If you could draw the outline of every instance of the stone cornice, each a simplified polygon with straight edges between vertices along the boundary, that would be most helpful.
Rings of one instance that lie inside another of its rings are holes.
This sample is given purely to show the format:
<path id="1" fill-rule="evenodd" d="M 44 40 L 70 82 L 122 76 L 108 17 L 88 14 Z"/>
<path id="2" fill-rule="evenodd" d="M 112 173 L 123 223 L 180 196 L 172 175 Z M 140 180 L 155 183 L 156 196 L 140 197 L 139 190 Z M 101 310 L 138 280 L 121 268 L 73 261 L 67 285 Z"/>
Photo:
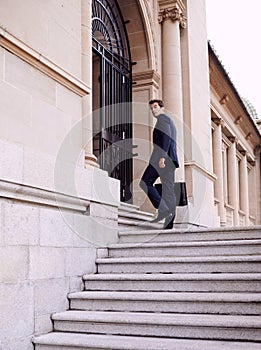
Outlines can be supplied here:
<path id="1" fill-rule="evenodd" d="M 149 71 L 135 72 L 133 74 L 133 81 L 137 83 L 137 86 L 153 85 L 157 87 L 158 89 L 159 85 L 160 77 L 158 73 L 153 70 L 147 70 Z"/>
<path id="2" fill-rule="evenodd" d="M 178 6 L 182 12 L 184 12 L 186 8 L 183 2 L 183 0 L 159 0 L 158 2 L 160 10 L 168 8 L 173 8 L 174 6 Z"/>
<path id="3" fill-rule="evenodd" d="M 83 96 L 90 93 L 90 88 L 81 80 L 57 65 L 39 52 L 38 52 L 14 36 L 5 29 L 0 26 L 0 46 L 6 49 L 21 59 L 33 66 L 59 83 L 72 91 L 78 95 Z"/>
<path id="4" fill-rule="evenodd" d="M 181 24 L 179 25 L 183 28 L 186 28 L 187 19 L 184 14 L 185 10 L 185 6 L 181 0 L 162 0 L 160 1 L 159 2 L 159 11 L 158 20 L 160 24 L 166 20 L 177 21 Z"/>
<path id="5" fill-rule="evenodd" d="M 185 161 L 184 165 L 186 166 L 184 167 L 190 167 L 194 169 L 203 174 L 205 174 L 203 175 L 208 178 L 213 182 L 217 180 L 217 176 L 212 172 L 208 170 L 201 165 L 197 162 L 193 160 L 189 161 Z"/>

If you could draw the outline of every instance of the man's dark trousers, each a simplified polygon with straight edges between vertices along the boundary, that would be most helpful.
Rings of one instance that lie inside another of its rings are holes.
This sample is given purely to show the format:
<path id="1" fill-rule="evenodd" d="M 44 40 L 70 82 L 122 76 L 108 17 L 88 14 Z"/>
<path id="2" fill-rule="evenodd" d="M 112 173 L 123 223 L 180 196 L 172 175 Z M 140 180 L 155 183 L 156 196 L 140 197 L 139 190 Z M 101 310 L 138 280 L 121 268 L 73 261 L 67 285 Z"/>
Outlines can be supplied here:
<path id="1" fill-rule="evenodd" d="M 168 158 L 167 158 L 165 162 L 165 168 L 153 167 L 153 165 L 149 164 L 146 169 L 141 179 L 140 186 L 143 190 L 148 196 L 153 206 L 157 209 L 160 214 L 166 211 L 170 211 L 175 217 L 176 207 L 176 200 L 174 188 L 175 176 L 175 166 L 173 162 Z M 154 185 L 155 181 L 160 177 L 161 182 L 162 186 L 162 196 L 158 191 Z"/>

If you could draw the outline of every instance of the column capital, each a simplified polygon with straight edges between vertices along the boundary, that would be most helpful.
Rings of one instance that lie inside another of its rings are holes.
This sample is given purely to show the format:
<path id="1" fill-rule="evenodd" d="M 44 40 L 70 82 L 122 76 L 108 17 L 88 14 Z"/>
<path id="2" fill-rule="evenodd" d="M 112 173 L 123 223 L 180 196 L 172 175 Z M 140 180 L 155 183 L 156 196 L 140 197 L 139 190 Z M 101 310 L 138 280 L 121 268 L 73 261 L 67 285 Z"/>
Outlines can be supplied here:
<path id="1" fill-rule="evenodd" d="M 181 27 L 182 28 L 186 28 L 186 25 L 187 19 L 184 14 L 185 10 L 185 6 L 181 0 L 163 0 L 159 1 L 159 11 L 158 20 L 160 24 L 166 20 L 170 20 L 173 22 L 178 21 Z"/>
<path id="2" fill-rule="evenodd" d="M 218 126 L 224 127 L 225 125 L 225 121 L 220 117 L 216 116 L 212 118 L 212 121 Z"/>
<path id="3" fill-rule="evenodd" d="M 228 138 L 231 143 L 238 143 L 238 138 L 235 136 L 229 136 Z"/>
<path id="4" fill-rule="evenodd" d="M 256 161 L 252 159 L 249 159 L 248 162 L 249 162 L 251 166 L 255 166 L 256 165 Z"/>

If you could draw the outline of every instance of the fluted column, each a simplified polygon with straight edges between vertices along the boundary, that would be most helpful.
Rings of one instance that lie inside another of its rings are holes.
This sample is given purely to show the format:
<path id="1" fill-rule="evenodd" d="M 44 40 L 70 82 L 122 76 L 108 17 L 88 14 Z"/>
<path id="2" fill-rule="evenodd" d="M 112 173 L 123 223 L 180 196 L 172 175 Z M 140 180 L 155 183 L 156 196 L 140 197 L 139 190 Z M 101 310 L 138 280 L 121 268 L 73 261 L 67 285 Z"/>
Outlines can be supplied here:
<path id="1" fill-rule="evenodd" d="M 177 174 L 180 179 L 184 179 L 184 153 L 183 130 L 183 110 L 182 87 L 181 51 L 180 34 L 180 27 L 186 28 L 186 19 L 184 15 L 185 8 L 182 1 L 178 0 L 174 1 L 159 1 L 160 10 L 159 15 L 159 22 L 162 26 L 162 83 L 163 99 L 165 103 L 166 110 L 173 114 L 175 124 L 177 128 L 177 142 L 180 167 L 178 174 Z"/>
<path id="2" fill-rule="evenodd" d="M 245 214 L 245 224 L 249 226 L 249 198 L 248 181 L 248 177 L 247 160 L 247 156 L 246 151 L 242 151 L 244 152 L 241 152 L 243 156 L 240 162 L 240 186 L 239 191 L 240 189 L 241 208 L 242 210 Z"/>
<path id="3" fill-rule="evenodd" d="M 219 202 L 218 206 L 218 210 L 220 218 L 220 224 L 221 226 L 226 224 L 226 213 L 224 205 L 224 185 L 223 172 L 222 143 L 222 131 L 223 121 L 219 120 L 214 123 L 216 123 L 216 127 L 213 133 L 213 162 L 214 172 L 217 177 L 217 178 L 214 185 L 215 187 L 215 196 Z"/>
<path id="4" fill-rule="evenodd" d="M 81 36 L 82 44 L 82 79 L 88 86 L 92 87 L 92 37 L 91 24 L 92 4 L 91 0 L 82 0 L 81 5 L 81 28 L 82 38 Z M 93 143 L 92 138 L 93 134 L 92 115 L 92 94 L 86 95 L 82 98 L 82 107 L 83 129 L 83 142 L 85 149 L 85 164 L 93 165 L 97 166 L 95 154 L 94 156 L 93 151 Z"/>
<path id="5" fill-rule="evenodd" d="M 239 204 L 238 182 L 238 165 L 236 153 L 236 144 L 237 140 L 236 137 L 230 137 L 231 144 L 228 150 L 228 192 L 229 204 L 233 207 L 234 211 L 233 216 L 234 220 L 234 224 L 235 226 L 239 225 L 239 207 L 238 202 Z"/>

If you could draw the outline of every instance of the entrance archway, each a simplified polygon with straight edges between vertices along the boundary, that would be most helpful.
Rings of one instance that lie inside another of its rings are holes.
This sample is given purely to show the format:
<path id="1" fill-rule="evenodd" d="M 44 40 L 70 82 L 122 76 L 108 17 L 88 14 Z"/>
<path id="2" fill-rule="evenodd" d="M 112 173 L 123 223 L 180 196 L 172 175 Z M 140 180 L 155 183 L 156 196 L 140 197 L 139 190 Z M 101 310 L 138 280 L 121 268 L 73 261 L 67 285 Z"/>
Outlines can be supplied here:
<path id="1" fill-rule="evenodd" d="M 120 180 L 121 186 L 121 201 L 127 202 L 131 202 L 132 198 L 132 192 L 131 188 L 132 180 L 132 111 L 131 107 L 132 97 L 132 81 L 131 58 L 128 38 L 124 22 L 118 5 L 116 0 L 92 0 L 92 39 L 93 61 L 93 112 L 93 128 L 94 132 L 93 139 L 93 147 L 94 153 L 98 160 L 100 167 L 108 172 L 110 176 Z"/>

